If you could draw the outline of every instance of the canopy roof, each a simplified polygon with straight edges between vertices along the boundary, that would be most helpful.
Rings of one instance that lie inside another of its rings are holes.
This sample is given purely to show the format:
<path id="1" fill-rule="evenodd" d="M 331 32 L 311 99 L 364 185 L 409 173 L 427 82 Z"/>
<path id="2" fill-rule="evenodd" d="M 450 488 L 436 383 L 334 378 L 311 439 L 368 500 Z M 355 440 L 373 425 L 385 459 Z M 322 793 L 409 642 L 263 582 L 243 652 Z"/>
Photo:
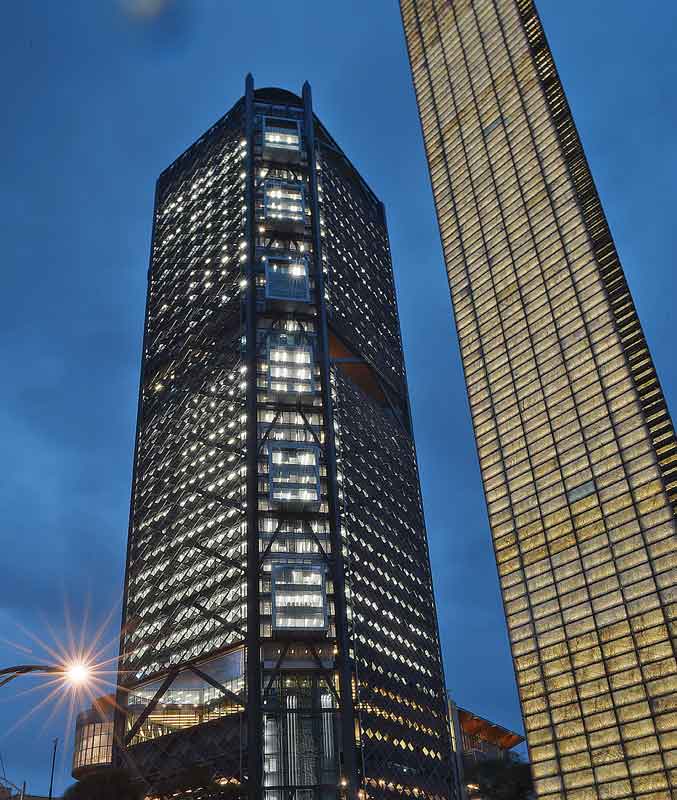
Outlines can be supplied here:
<path id="1" fill-rule="evenodd" d="M 463 731 L 471 735 L 475 735 L 488 742 L 502 749 L 507 750 L 512 748 L 524 741 L 524 737 L 497 724 L 489 721 L 469 711 L 459 707 L 457 710 L 460 724 Z"/>

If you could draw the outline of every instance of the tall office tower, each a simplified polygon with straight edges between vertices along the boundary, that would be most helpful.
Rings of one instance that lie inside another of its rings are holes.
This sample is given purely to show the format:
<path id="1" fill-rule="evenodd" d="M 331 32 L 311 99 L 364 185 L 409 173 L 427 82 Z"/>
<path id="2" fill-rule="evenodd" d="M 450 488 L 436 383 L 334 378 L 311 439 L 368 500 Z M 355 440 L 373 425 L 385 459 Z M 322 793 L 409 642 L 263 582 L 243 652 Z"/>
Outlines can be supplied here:
<path id="1" fill-rule="evenodd" d="M 531 760 L 539 798 L 671 798 L 677 790 L 677 666 L 675 661 L 677 452 L 674 430 L 640 324 L 553 60 L 532 0 L 400 0 L 450 285 L 473 423 Z"/>
<path id="2" fill-rule="evenodd" d="M 308 84 L 301 98 L 283 89 L 255 89 L 248 76 L 245 96 L 160 176 L 156 194 L 128 552 L 121 664 L 121 705 L 117 733 L 127 745 L 120 756 L 146 780 L 149 796 L 200 798 L 243 795 L 264 800 L 452 796 L 445 689 L 384 208 L 312 111 Z"/>

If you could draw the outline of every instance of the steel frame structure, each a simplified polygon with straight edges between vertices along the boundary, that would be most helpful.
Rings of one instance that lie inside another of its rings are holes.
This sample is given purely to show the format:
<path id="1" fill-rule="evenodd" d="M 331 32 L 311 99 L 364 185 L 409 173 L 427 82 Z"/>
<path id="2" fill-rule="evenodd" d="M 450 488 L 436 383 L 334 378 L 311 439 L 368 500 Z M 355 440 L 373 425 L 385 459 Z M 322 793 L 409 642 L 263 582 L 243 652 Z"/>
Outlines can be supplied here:
<path id="1" fill-rule="evenodd" d="M 118 759 L 131 766 L 155 797 L 213 798 L 231 796 L 285 800 L 415 796 L 439 800 L 453 796 L 445 688 L 384 208 L 313 113 L 310 85 L 304 85 L 301 97 L 280 89 L 256 89 L 249 74 L 242 99 L 160 176 L 156 195 L 126 575 L 116 736 Z M 311 565 L 308 575 L 326 573 L 326 627 L 282 631 L 272 625 L 272 569 L 278 564 Z M 313 489 L 281 500 L 272 493 L 272 458 L 282 445 L 317 465 L 316 489 L 307 471 L 292 484 Z M 274 389 L 270 339 L 291 334 L 305 369 L 301 390 Z M 284 256 L 308 267 L 308 292 L 266 294 L 266 258 Z M 182 698 L 197 681 L 213 694 L 207 721 L 181 725 Z M 221 660 L 243 652 L 244 674 L 220 679 Z M 288 184 L 301 201 L 287 217 L 278 190 Z M 163 715 L 175 714 L 173 728 L 163 728 Z"/>

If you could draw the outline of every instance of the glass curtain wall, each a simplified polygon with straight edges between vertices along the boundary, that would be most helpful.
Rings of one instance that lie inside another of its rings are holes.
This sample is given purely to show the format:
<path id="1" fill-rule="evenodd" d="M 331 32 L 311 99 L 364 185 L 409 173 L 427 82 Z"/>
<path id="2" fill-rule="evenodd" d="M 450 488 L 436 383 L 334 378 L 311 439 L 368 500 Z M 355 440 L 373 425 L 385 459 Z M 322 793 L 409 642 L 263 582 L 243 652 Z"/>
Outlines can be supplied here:
<path id="1" fill-rule="evenodd" d="M 532 0 L 400 0 L 446 263 L 479 459 L 534 776 L 538 797 L 595 800 L 603 798 L 669 798 L 676 792 L 677 718 L 675 494 L 677 453 L 672 422 L 558 75 Z"/>

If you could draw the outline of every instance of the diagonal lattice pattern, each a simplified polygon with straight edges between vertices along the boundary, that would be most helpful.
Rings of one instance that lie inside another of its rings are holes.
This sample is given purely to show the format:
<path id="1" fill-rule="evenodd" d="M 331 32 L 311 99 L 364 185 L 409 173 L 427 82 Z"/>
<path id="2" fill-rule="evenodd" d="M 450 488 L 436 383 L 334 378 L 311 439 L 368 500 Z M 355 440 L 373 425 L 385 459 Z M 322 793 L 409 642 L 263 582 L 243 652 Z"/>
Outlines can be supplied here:
<path id="1" fill-rule="evenodd" d="M 154 676 L 172 664 L 204 656 L 243 639 L 247 623 L 242 614 L 243 532 L 243 435 L 244 393 L 240 319 L 242 215 L 242 186 L 241 109 L 236 108 L 164 172 L 158 184 L 148 300 L 141 401 L 127 579 L 126 627 L 123 668 L 132 681 Z"/>
<path id="2" fill-rule="evenodd" d="M 321 151 L 321 211 L 323 226 L 323 254 L 327 271 L 326 298 L 333 326 L 347 336 L 361 355 L 375 366 L 401 393 L 403 385 L 403 361 L 395 292 L 387 231 L 382 214 L 382 207 L 344 156 L 337 154 L 334 148 L 324 147 Z"/>
<path id="3" fill-rule="evenodd" d="M 201 800 L 249 795 L 268 800 L 334 800 L 341 796 L 450 798 L 450 763 L 444 687 L 385 216 L 381 205 L 314 115 L 308 86 L 301 98 L 279 89 L 256 90 L 248 77 L 245 97 L 161 175 L 157 186 L 127 568 L 121 670 L 123 714 L 117 715 L 117 731 L 152 797 Z"/>
<path id="4" fill-rule="evenodd" d="M 333 374 L 341 472 L 343 476 L 343 529 L 349 545 L 354 644 L 357 668 L 361 741 L 366 778 L 374 779 L 368 794 L 373 797 L 395 797 L 416 790 L 420 796 L 447 796 L 450 769 L 444 686 L 417 469 L 412 440 L 405 430 L 336 367 Z"/>

